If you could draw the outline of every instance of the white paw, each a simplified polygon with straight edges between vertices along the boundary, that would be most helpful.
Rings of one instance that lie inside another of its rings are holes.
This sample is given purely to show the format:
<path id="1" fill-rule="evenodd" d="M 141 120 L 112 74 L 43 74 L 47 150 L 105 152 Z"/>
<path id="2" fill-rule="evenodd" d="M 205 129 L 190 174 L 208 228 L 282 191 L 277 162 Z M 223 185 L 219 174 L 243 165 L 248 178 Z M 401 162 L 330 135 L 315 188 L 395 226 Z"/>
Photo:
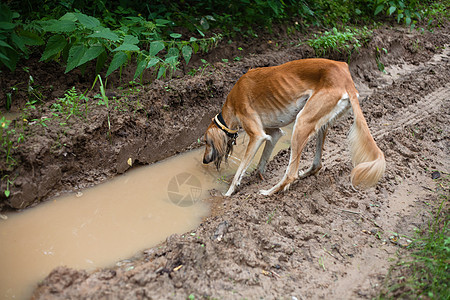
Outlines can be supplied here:
<path id="1" fill-rule="evenodd" d="M 290 186 L 290 184 L 288 184 L 284 187 L 283 191 L 285 192 L 289 190 Z"/>
<path id="2" fill-rule="evenodd" d="M 272 194 L 271 190 L 261 190 L 258 192 L 262 195 L 268 196 Z"/>

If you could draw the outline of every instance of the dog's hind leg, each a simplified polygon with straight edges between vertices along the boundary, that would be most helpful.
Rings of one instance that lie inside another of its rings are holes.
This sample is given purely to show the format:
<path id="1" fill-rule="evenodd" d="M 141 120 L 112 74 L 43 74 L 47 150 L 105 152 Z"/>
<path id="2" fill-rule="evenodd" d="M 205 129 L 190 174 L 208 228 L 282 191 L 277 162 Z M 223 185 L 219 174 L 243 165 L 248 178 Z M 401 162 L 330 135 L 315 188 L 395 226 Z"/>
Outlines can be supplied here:
<path id="1" fill-rule="evenodd" d="M 350 106 L 347 102 L 343 101 L 341 107 L 337 108 L 336 112 L 328 122 L 319 129 L 317 136 L 316 149 L 315 156 L 313 160 L 311 167 L 304 171 L 299 171 L 299 178 L 302 179 L 315 174 L 323 167 L 321 162 L 323 151 L 323 147 L 326 135 L 328 130 L 334 123 L 337 120 L 350 110 Z M 340 100 L 346 100 L 346 95 Z"/>
<path id="2" fill-rule="evenodd" d="M 262 179 L 263 179 L 263 174 L 265 173 L 265 169 L 267 162 L 271 155 L 275 146 L 278 141 L 284 134 L 284 132 L 279 128 L 267 128 L 266 130 L 266 134 L 270 135 L 271 139 L 272 140 L 266 140 L 264 149 L 259 162 L 257 169 Z"/>
<path id="3" fill-rule="evenodd" d="M 327 123 L 319 129 L 317 136 L 316 148 L 315 157 L 314 157 L 312 165 L 307 170 L 299 172 L 299 178 L 304 178 L 313 175 L 319 171 L 322 167 L 321 158 L 322 160 L 323 147 L 328 128 L 329 128 L 329 123 Z"/>
<path id="4" fill-rule="evenodd" d="M 314 134 L 318 130 L 327 124 L 342 112 L 348 103 L 348 95 L 346 99 L 345 98 L 340 91 L 329 91 L 323 90 L 323 91 L 313 95 L 308 101 L 300 113 L 297 115 L 292 136 L 291 149 L 291 153 L 289 163 L 285 173 L 281 181 L 269 190 L 263 190 L 259 192 L 264 195 L 271 195 L 282 190 L 287 190 L 292 182 L 296 180 L 299 176 L 298 171 L 300 162 L 301 154 L 310 136 Z M 320 151 L 316 156 L 321 157 Z M 343 102 L 339 102 L 342 98 Z M 324 136 L 321 143 L 322 145 Z"/>

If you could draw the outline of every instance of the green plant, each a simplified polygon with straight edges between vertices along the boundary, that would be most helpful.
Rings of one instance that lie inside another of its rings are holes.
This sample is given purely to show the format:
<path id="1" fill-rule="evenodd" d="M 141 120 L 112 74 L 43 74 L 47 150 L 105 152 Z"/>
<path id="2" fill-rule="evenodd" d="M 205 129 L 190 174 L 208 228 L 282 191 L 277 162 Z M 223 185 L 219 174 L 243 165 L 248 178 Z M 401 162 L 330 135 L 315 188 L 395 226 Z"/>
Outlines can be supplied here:
<path id="1" fill-rule="evenodd" d="M 17 176 L 13 179 L 11 181 L 10 176 L 11 175 L 6 175 L 2 177 L 2 181 L 6 181 L 6 188 L 4 192 L 4 194 L 7 198 L 9 197 L 11 193 L 10 189 L 10 185 L 12 185 Z"/>
<path id="2" fill-rule="evenodd" d="M 33 119 L 31 121 L 36 123 L 40 125 L 45 128 L 46 128 L 49 126 L 45 123 L 51 120 L 51 118 L 45 117 L 41 117 L 43 118 Z M 32 124 L 31 122 L 30 125 Z"/>
<path id="3" fill-rule="evenodd" d="M 450 216 L 448 212 L 448 202 L 450 177 L 448 176 L 436 179 L 439 205 L 432 218 L 425 230 L 418 230 L 418 236 L 410 247 L 413 252 L 409 258 L 403 259 L 391 269 L 386 286 L 386 287 L 378 297 L 379 299 L 406 298 L 446 299 L 450 299 L 450 267 L 448 263 L 450 259 Z"/>
<path id="4" fill-rule="evenodd" d="M 206 51 L 215 46 L 220 39 L 220 35 L 215 35 L 209 38 L 198 39 L 193 37 L 188 41 L 179 40 L 183 35 L 176 33 L 169 33 L 170 40 L 164 41 L 160 29 L 166 27 L 169 21 L 162 19 L 156 19 L 155 22 L 149 21 L 140 16 L 136 17 L 126 17 L 120 23 L 121 27 L 113 30 L 102 25 L 99 19 L 79 12 L 69 12 L 58 19 L 47 20 L 40 23 L 45 31 L 53 34 L 48 40 L 47 45 L 41 57 L 42 61 L 63 59 L 66 63 L 66 73 L 78 67 L 84 68 L 89 61 L 96 60 L 97 73 L 105 66 L 108 56 L 112 57 L 105 76 L 108 76 L 118 69 L 122 69 L 135 55 L 137 63 L 134 79 L 140 76 L 145 69 L 152 68 L 157 71 L 157 78 L 167 75 L 171 76 L 176 69 L 181 56 L 188 64 L 193 53 L 197 53 L 199 50 Z M 159 54 L 166 48 L 166 54 L 162 58 Z"/>
<path id="5" fill-rule="evenodd" d="M 27 46 L 36 45 L 41 45 L 45 42 L 34 31 L 24 29 L 26 28 L 19 19 L 19 13 L 12 11 L 8 6 L 3 3 L 0 3 L 0 65 L 4 65 L 13 72 L 15 70 L 18 60 L 23 56 L 27 59 L 30 52 Z"/>
<path id="6" fill-rule="evenodd" d="M 43 98 L 43 96 L 40 90 L 41 87 L 35 83 L 34 79 L 32 75 L 28 73 L 28 83 L 27 88 L 28 100 L 35 103 L 39 103 L 42 102 Z"/>
<path id="7" fill-rule="evenodd" d="M 72 88 L 66 91 L 63 98 L 59 98 L 51 107 L 51 108 L 58 117 L 59 112 L 60 113 L 66 116 L 65 119 L 68 120 L 72 115 L 77 116 L 86 117 L 88 109 L 88 98 L 83 94 L 79 95 L 74 86 Z"/>
<path id="8" fill-rule="evenodd" d="M 447 8 L 450 4 L 448 0 L 444 1 L 436 1 L 431 3 L 423 4 L 422 2 L 420 10 L 423 12 L 424 19 L 427 20 L 427 27 L 430 28 L 443 25 L 450 17 L 450 12 Z"/>
<path id="9" fill-rule="evenodd" d="M 382 50 L 386 55 L 388 53 L 387 49 L 383 48 L 376 47 L 376 54 L 375 52 L 377 66 L 380 71 L 384 73 L 386 73 L 384 64 L 381 61 Z"/>
<path id="10" fill-rule="evenodd" d="M 109 104 L 109 100 L 107 96 L 106 95 L 106 83 L 107 83 L 106 81 L 104 86 L 102 79 L 100 75 L 97 75 L 97 76 L 93 83 L 91 90 L 93 89 L 98 79 L 99 80 L 101 97 L 101 105 L 105 105 L 107 109 L 107 115 L 108 133 L 109 138 L 111 135 L 111 125 L 110 121 Z M 100 105 L 100 100 L 99 103 Z"/>
<path id="11" fill-rule="evenodd" d="M 265 222 L 268 224 L 270 224 L 271 223 L 273 218 L 275 215 L 277 211 L 278 207 L 276 208 L 270 213 L 267 221 Z"/>
<path id="12" fill-rule="evenodd" d="M 198 72 L 202 72 L 200 74 L 200 76 L 203 76 L 204 73 L 207 68 L 213 66 L 204 59 L 201 59 L 201 61 L 203 65 L 196 69 L 192 69 L 187 73 L 192 76 L 193 76 L 197 74 Z"/>
<path id="13" fill-rule="evenodd" d="M 421 20 L 422 14 L 419 9 L 419 1 L 415 0 L 408 1 L 402 0 L 376 0 L 375 3 L 376 6 L 374 12 L 375 16 L 384 11 L 388 16 L 395 14 L 398 24 L 402 21 L 408 26 L 414 27 L 413 19 Z"/>
<path id="14" fill-rule="evenodd" d="M 330 53 L 333 51 L 339 51 L 337 52 L 346 51 L 349 56 L 350 56 L 352 52 L 359 49 L 362 45 L 365 42 L 371 37 L 372 33 L 366 26 L 362 29 L 355 29 L 348 28 L 344 31 L 340 31 L 335 27 L 330 31 L 325 31 L 321 36 L 314 34 L 314 39 L 309 39 L 305 42 L 314 49 L 317 56 L 322 56 Z"/>
<path id="15" fill-rule="evenodd" d="M 11 151 L 13 148 L 14 143 L 12 139 L 13 134 L 15 133 L 15 129 L 11 128 L 10 129 L 11 121 L 7 120 L 4 116 L 0 118 L 0 142 L 1 148 L 4 153 L 6 157 L 6 163 L 9 167 L 15 163 L 15 160 L 12 158 Z"/>

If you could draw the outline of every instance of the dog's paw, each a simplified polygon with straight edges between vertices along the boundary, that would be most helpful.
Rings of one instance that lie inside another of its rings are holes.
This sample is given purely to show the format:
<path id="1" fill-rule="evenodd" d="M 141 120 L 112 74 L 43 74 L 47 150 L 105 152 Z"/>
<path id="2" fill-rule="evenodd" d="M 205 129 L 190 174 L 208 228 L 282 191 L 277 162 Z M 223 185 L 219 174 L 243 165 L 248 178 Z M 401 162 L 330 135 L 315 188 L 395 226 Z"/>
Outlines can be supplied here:
<path id="1" fill-rule="evenodd" d="M 310 167 L 308 170 L 303 171 L 299 171 L 298 175 L 300 180 L 301 179 L 311 176 L 309 175 L 313 175 L 311 174 L 312 172 Z"/>
<path id="2" fill-rule="evenodd" d="M 284 192 L 288 191 L 290 187 L 290 183 L 288 184 L 283 188 L 283 192 Z"/>
<path id="3" fill-rule="evenodd" d="M 262 195 L 269 196 L 272 194 L 272 191 L 270 190 L 261 190 L 258 192 Z"/>

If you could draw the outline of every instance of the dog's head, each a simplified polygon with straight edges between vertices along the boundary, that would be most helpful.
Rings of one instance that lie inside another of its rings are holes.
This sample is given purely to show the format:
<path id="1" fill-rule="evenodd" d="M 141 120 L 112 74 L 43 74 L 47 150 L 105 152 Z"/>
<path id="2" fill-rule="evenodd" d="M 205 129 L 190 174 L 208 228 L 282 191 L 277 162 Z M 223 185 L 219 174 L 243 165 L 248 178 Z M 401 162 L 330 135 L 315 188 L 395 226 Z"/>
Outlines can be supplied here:
<path id="1" fill-rule="evenodd" d="M 225 161 L 232 152 L 233 144 L 233 140 L 224 132 L 215 125 L 212 121 L 205 133 L 204 137 L 205 147 L 205 152 L 203 158 L 203 163 L 206 164 L 212 163 L 213 161 L 218 171 L 223 158 L 225 157 Z"/>

